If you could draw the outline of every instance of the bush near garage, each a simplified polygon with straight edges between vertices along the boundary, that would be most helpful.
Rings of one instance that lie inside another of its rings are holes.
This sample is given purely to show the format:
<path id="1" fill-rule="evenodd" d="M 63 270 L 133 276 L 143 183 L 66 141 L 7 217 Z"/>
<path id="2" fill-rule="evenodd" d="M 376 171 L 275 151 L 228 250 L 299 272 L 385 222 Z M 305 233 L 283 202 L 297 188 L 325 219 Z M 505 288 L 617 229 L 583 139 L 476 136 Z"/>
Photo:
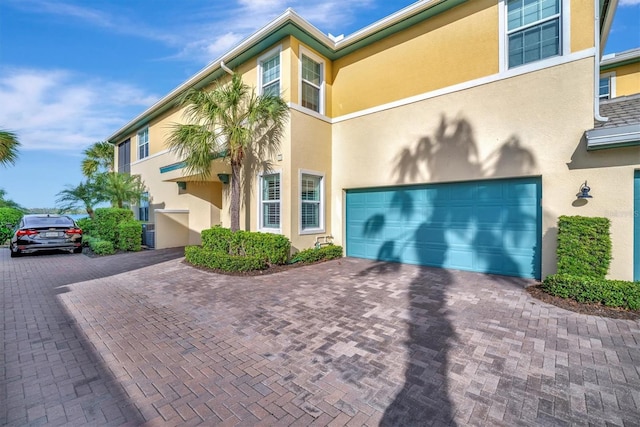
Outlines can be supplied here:
<path id="1" fill-rule="evenodd" d="M 547 293 L 564 298 L 570 298 L 581 303 L 591 303 L 602 304 L 609 307 L 618 307 L 633 310 L 640 310 L 640 282 L 634 282 L 615 280 L 608 280 L 596 277 L 578 276 L 567 274 L 557 274 L 548 276 L 543 282 L 542 287 Z"/>
<path id="2" fill-rule="evenodd" d="M 609 269 L 611 256 L 610 219 L 598 217 L 568 216 L 560 216 L 558 223 L 557 269 L 559 274 L 593 277 L 604 279 Z"/>
<path id="3" fill-rule="evenodd" d="M 303 250 L 295 254 L 290 263 L 311 263 L 340 258 L 343 256 L 343 248 L 340 246 L 331 244 L 318 248 L 311 248 Z"/>
<path id="4" fill-rule="evenodd" d="M 134 221 L 133 211 L 123 208 L 97 208 L 94 213 L 94 217 L 91 228 L 92 234 L 95 237 L 111 242 L 116 247 L 118 247 L 118 225 L 123 222 Z M 143 237 L 140 232 L 139 238 Z"/>
<path id="5" fill-rule="evenodd" d="M 0 207 L 0 244 L 4 244 L 13 234 L 13 228 L 18 224 L 20 220 L 23 215 L 23 212 L 19 210 L 14 208 L 4 207 Z"/>
<path id="6" fill-rule="evenodd" d="M 129 221 L 125 221 L 118 224 L 117 241 L 117 249 L 124 251 L 140 251 L 141 249 L 142 224 L 139 221 L 131 220 Z"/>
<path id="7" fill-rule="evenodd" d="M 92 235 L 93 221 L 90 217 L 85 217 L 80 219 L 76 220 L 76 224 L 77 224 L 79 228 L 83 230 L 83 234 L 86 238 L 87 235 Z"/>
<path id="8" fill-rule="evenodd" d="M 281 235 L 260 232 L 240 231 L 233 232 L 229 229 L 218 226 L 202 231 L 202 246 L 190 246 L 185 249 L 185 257 L 188 262 L 194 265 L 234 272 L 242 272 L 254 270 L 262 270 L 271 266 L 287 264 L 291 248 L 290 240 Z"/>
<path id="9" fill-rule="evenodd" d="M 88 236 L 84 236 L 84 242 L 88 244 L 89 248 L 97 255 L 111 255 L 116 252 L 115 248 L 112 242 L 108 241 L 96 237 Z"/>

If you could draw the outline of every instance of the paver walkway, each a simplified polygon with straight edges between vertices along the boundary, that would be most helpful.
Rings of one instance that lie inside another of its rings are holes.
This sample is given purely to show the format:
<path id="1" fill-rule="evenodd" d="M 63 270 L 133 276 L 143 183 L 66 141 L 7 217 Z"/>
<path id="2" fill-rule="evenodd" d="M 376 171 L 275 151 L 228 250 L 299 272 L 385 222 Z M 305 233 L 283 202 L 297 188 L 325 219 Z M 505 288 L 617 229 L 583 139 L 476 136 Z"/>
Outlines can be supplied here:
<path id="1" fill-rule="evenodd" d="M 351 259 L 346 259 L 252 278 L 217 275 L 183 265 L 177 251 L 154 251 L 96 259 L 64 254 L 9 259 L 8 250 L 0 250 L 2 329 L 0 381 L 0 424 L 17 425 L 332 425 L 507 425 L 640 425 L 640 322 L 608 319 L 577 314 L 534 300 L 522 289 L 528 282 L 510 278 Z"/>

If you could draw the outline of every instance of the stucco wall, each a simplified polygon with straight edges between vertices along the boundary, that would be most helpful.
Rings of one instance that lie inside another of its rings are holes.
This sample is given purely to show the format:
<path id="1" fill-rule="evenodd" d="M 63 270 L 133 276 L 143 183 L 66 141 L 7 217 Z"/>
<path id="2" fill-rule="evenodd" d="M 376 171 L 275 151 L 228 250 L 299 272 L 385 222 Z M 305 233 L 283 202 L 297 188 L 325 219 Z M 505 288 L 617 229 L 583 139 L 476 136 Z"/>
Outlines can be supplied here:
<path id="1" fill-rule="evenodd" d="M 640 62 L 637 63 L 616 67 L 612 69 L 608 69 L 605 73 L 615 72 L 615 97 L 626 96 L 640 93 Z"/>
<path id="2" fill-rule="evenodd" d="M 155 248 L 159 249 L 184 246 L 188 245 L 190 240 L 189 225 L 189 211 L 168 210 L 156 213 L 155 228 Z"/>
<path id="3" fill-rule="evenodd" d="M 584 131 L 593 127 L 593 59 L 590 58 L 527 74 L 334 124 L 333 139 L 332 231 L 338 242 L 344 243 L 344 190 L 351 188 L 524 176 L 542 176 L 543 277 L 555 271 L 556 226 L 558 215 L 591 215 L 606 216 L 613 207 L 621 212 L 632 212 L 633 169 L 640 166 L 640 149 L 633 148 L 624 153 L 614 150 L 587 154 L 583 139 Z M 621 213 L 612 229 L 614 259 L 611 268 L 611 277 L 631 279 L 633 227 L 632 215 L 626 218 Z M 593 187 L 595 197 L 584 206 L 574 205 L 580 184 L 586 180 Z"/>

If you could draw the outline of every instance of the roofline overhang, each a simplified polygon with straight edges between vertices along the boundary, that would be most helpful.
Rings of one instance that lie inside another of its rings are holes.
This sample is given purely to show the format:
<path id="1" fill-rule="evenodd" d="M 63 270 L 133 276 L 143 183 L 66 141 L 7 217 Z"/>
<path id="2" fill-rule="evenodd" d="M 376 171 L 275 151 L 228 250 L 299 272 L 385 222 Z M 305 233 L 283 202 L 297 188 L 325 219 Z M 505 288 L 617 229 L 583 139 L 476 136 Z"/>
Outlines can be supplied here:
<path id="1" fill-rule="evenodd" d="M 626 51 L 618 53 L 611 54 L 603 56 L 600 66 L 601 70 L 605 71 L 612 68 L 634 63 L 640 62 L 640 48 L 637 48 Z"/>
<path id="2" fill-rule="evenodd" d="M 263 27 L 242 41 L 237 46 L 210 63 L 190 78 L 181 84 L 107 138 L 108 142 L 115 144 L 136 130 L 148 124 L 151 120 L 172 108 L 181 94 L 188 89 L 205 87 L 224 74 L 223 64 L 233 69 L 287 36 L 296 35 L 312 48 L 331 60 L 337 59 L 378 40 L 461 4 L 469 0 L 423 0 L 408 6 L 344 38 L 330 37 L 322 32 L 290 8 Z"/>
<path id="3" fill-rule="evenodd" d="M 586 131 L 587 147 L 588 151 L 636 145 L 640 145 L 640 123 L 620 126 L 599 128 Z"/>
<path id="4" fill-rule="evenodd" d="M 600 32 L 600 45 L 603 47 L 602 52 L 606 44 L 617 8 L 618 0 L 600 0 L 601 13 Z"/>

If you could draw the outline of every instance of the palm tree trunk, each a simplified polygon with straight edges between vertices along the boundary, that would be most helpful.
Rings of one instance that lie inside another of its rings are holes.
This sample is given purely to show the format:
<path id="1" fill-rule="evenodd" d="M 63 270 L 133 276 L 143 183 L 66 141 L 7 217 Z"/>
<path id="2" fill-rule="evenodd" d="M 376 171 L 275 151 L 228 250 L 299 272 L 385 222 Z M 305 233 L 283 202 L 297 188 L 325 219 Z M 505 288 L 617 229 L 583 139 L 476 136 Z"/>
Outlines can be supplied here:
<path id="1" fill-rule="evenodd" d="M 231 226 L 231 231 L 238 231 L 240 228 L 239 223 L 240 225 L 240 179 L 241 165 L 231 161 L 231 169 L 232 173 L 231 180 L 231 200 L 230 204 Z"/>

